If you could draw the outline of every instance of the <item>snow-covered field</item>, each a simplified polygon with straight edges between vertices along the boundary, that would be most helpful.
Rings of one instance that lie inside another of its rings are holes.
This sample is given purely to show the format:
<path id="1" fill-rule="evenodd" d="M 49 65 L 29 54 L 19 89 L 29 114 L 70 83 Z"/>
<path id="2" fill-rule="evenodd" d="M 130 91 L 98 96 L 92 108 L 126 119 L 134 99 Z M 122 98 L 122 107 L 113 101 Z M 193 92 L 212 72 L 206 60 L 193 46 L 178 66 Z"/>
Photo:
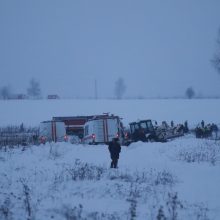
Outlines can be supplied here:
<path id="1" fill-rule="evenodd" d="M 158 219 L 159 210 L 169 219 L 220 219 L 220 190 L 219 186 L 220 178 L 220 144 L 209 140 L 198 140 L 190 136 L 186 136 L 167 143 L 134 143 L 127 147 L 122 147 L 119 163 L 119 169 L 109 169 L 110 159 L 107 146 L 74 145 L 67 143 L 58 143 L 7 150 L 2 149 L 0 153 L 0 219 L 109 219 Z"/>
<path id="2" fill-rule="evenodd" d="M 186 120 L 193 125 L 199 123 L 203 119 L 206 123 L 211 122 L 220 123 L 220 99 L 199 99 L 195 100 L 179 99 L 164 99 L 158 100 L 147 100 L 16 100 L 12 100 L 6 101 L 0 100 L 0 126 L 14 124 L 20 125 L 22 122 L 26 125 L 38 125 L 42 121 L 52 119 L 53 116 L 67 116 L 100 114 L 109 112 L 118 115 L 123 118 L 123 121 L 125 125 L 134 120 L 148 118 L 156 120 L 160 122 L 167 119 L 168 124 L 172 119 L 175 122 L 181 123 Z"/>
<path id="3" fill-rule="evenodd" d="M 0 219 L 58 219 L 147 219 L 164 219 L 163 215 L 168 219 L 198 219 L 203 220 L 211 219 L 216 220 L 220 219 L 220 143 L 212 140 L 196 139 L 192 134 L 164 143 L 144 143 L 140 142 L 134 143 L 127 147 L 122 147 L 118 169 L 109 169 L 110 158 L 107 146 L 103 145 L 94 146 L 82 145 L 75 145 L 68 143 L 55 143 L 37 146 L 28 146 L 24 148 L 16 148 L 12 149 L 4 148 L 0 149 Z M 207 122 L 213 122 L 219 124 L 220 100 L 125 100 L 121 101 L 111 100 L 56 100 L 52 101 L 41 100 L 37 101 L 0 101 L 0 120 L 1 126 L 18 124 L 22 123 L 33 126 L 37 125 L 40 121 L 50 119 L 54 116 L 65 116 L 99 114 L 105 112 L 117 114 L 124 118 L 125 124 L 133 120 L 145 118 L 156 119 L 159 123 L 163 120 L 181 122 L 188 120 L 190 125 L 195 125 L 203 119 Z"/>

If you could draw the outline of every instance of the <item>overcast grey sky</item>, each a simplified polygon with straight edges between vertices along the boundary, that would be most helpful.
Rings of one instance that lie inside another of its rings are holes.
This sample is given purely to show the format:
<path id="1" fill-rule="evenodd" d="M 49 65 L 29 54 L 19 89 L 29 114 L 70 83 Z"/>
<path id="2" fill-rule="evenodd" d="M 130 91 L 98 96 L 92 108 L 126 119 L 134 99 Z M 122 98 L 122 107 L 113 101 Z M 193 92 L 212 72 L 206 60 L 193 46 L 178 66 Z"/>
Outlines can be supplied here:
<path id="1" fill-rule="evenodd" d="M 107 0 L 37 0 L 0 0 L 0 87 L 4 85 L 10 85 L 14 92 L 26 92 L 30 79 L 33 77 L 40 81 L 43 95 L 54 93 L 63 96 L 94 96 L 94 80 L 97 79 L 99 97 L 114 96 L 114 83 L 118 77 L 123 77 L 127 87 L 126 96 L 164 96 L 183 95 L 187 87 L 191 86 L 199 93 L 205 95 L 220 95 L 220 77 L 212 66 L 210 62 L 216 49 L 216 41 L 218 29 L 220 25 L 220 0 L 214 0 Z"/>

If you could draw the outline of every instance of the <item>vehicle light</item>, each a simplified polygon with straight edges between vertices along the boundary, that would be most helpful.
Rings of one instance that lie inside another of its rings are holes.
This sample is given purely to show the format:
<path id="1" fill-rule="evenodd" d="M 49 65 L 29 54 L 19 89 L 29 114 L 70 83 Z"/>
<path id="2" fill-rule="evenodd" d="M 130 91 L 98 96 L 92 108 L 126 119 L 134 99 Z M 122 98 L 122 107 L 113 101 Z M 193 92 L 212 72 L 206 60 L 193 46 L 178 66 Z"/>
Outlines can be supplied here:
<path id="1" fill-rule="evenodd" d="M 42 136 L 40 138 L 41 143 L 45 143 L 46 141 L 46 137 Z"/>
<path id="2" fill-rule="evenodd" d="M 65 142 L 66 141 L 68 141 L 68 136 L 66 134 L 64 137 Z"/>

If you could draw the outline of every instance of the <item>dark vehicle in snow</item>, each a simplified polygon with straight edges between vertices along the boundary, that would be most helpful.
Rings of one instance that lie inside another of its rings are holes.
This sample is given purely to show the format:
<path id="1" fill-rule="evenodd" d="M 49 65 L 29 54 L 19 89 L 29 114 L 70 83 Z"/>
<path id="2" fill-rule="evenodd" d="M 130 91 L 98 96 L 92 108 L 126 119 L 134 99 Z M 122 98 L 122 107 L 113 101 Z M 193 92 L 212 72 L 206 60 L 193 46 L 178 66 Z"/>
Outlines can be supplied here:
<path id="1" fill-rule="evenodd" d="M 184 135 L 184 131 L 186 130 L 183 124 L 177 124 L 176 126 L 172 125 L 174 126 L 170 126 L 165 122 L 167 121 L 163 121 L 162 124 L 163 125 L 157 126 L 155 128 L 157 136 L 158 135 L 163 134 L 164 138 L 168 140 L 169 139 L 171 139 L 182 136 Z"/>
<path id="2" fill-rule="evenodd" d="M 146 142 L 150 141 L 150 142 L 154 141 L 161 142 L 166 142 L 166 137 L 164 132 L 162 131 L 156 131 L 150 119 L 146 120 L 142 120 L 135 122 L 130 123 L 129 122 L 130 130 L 126 132 L 125 137 L 125 145 L 128 145 L 133 142 L 141 141 Z"/>

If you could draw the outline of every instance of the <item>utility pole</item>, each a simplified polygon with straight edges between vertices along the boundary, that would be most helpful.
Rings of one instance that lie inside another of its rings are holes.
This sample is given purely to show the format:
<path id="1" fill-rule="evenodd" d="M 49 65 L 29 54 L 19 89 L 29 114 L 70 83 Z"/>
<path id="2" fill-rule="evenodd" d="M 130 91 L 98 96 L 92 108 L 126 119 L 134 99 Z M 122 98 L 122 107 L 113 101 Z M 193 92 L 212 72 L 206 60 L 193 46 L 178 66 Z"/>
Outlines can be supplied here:
<path id="1" fill-rule="evenodd" d="M 95 78 L 95 99 L 98 99 L 97 84 L 97 80 Z"/>

